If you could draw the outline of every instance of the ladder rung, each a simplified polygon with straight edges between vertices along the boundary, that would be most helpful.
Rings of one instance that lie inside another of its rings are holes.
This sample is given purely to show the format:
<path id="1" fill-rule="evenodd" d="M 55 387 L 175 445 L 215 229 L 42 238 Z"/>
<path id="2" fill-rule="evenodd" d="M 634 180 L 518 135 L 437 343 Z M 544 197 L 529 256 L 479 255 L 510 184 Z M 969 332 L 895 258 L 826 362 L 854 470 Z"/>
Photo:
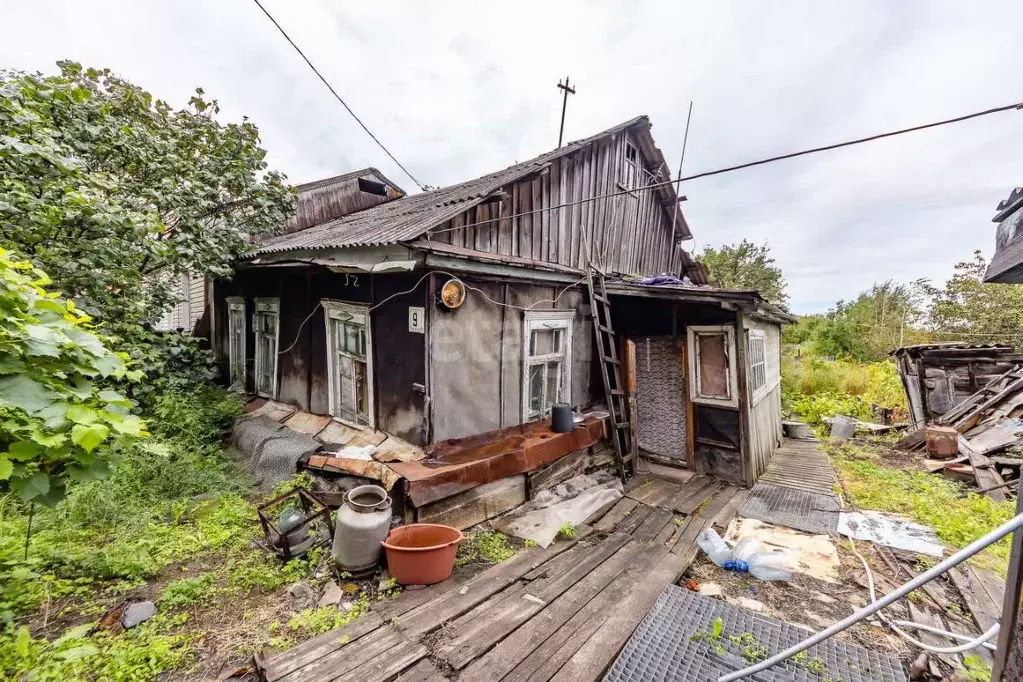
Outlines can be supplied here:
<path id="1" fill-rule="evenodd" d="M 619 422 L 615 423 L 615 427 L 616 429 L 627 428 L 631 427 L 631 423 L 628 421 L 622 421 L 624 422 Z"/>
<path id="2" fill-rule="evenodd" d="M 616 365 L 620 365 L 620 361 L 614 358 L 607 356 L 602 355 L 601 358 L 604 362 Z"/>
<path id="3" fill-rule="evenodd" d="M 606 333 L 614 335 L 614 331 L 609 325 L 605 325 L 598 323 L 598 328 Z"/>
<path id="4" fill-rule="evenodd" d="M 624 396 L 624 392 L 620 390 L 616 389 L 610 389 L 611 390 L 609 392 L 613 395 Z"/>
<path id="5" fill-rule="evenodd" d="M 609 300 L 605 297 L 599 294 L 594 293 L 594 299 L 606 305 L 610 305 L 610 304 Z"/>

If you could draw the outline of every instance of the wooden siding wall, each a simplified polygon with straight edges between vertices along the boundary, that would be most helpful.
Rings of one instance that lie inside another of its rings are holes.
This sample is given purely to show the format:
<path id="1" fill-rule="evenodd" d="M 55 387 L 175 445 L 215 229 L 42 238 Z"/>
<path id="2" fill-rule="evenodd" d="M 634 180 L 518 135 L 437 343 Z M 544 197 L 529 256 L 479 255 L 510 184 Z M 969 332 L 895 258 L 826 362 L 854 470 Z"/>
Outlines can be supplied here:
<path id="1" fill-rule="evenodd" d="M 783 436 L 781 420 L 781 339 L 780 328 L 777 324 L 759 321 L 751 318 L 746 318 L 746 328 L 764 331 L 766 362 L 766 385 L 771 388 L 755 402 L 750 402 L 750 415 L 749 456 L 747 470 L 747 483 L 752 485 L 766 469 L 768 464 Z"/>
<path id="2" fill-rule="evenodd" d="M 572 332 L 571 402 L 573 406 L 587 406 L 603 399 L 594 359 L 592 323 L 586 292 L 580 287 L 567 290 L 554 305 L 550 302 L 565 286 L 467 277 L 467 282 L 486 293 L 489 298 L 505 305 L 495 305 L 474 291 L 470 291 L 461 307 L 453 311 L 431 308 L 428 320 L 432 442 L 461 437 L 522 423 L 523 326 L 524 314 L 521 308 L 575 310 Z M 438 276 L 438 286 L 447 278 Z"/>
<path id="3" fill-rule="evenodd" d="M 569 155 L 553 160 L 547 169 L 503 188 L 505 198 L 480 204 L 431 231 L 428 236 L 430 241 L 482 252 L 522 258 L 581 269 L 591 260 L 607 270 L 638 274 L 679 273 L 681 269 L 681 253 L 671 253 L 673 206 L 663 206 L 663 194 L 654 188 L 581 203 L 572 202 L 619 192 L 624 188 L 618 182 L 624 162 L 627 132 L 591 144 Z M 646 171 L 640 171 L 641 185 L 655 182 Z"/>
<path id="4" fill-rule="evenodd" d="M 423 334 L 408 331 L 408 306 L 426 306 L 426 287 L 413 288 L 420 276 L 408 273 L 381 275 L 345 275 L 318 269 L 287 268 L 278 270 L 253 270 L 239 272 L 233 281 L 216 281 L 214 292 L 216 338 L 212 341 L 225 375 L 227 370 L 227 337 L 226 296 L 240 296 L 246 299 L 247 321 L 247 371 L 251 392 L 255 349 L 252 327 L 253 299 L 257 297 L 280 297 L 280 307 L 278 400 L 318 414 L 329 414 L 326 332 L 323 311 L 314 309 L 323 298 L 363 304 L 380 302 L 395 294 L 412 289 L 411 293 L 399 294 L 370 312 L 374 348 L 374 385 L 376 428 L 421 445 L 425 407 L 422 395 L 413 389 L 413 384 L 426 384 L 425 338 Z"/>
<path id="5" fill-rule="evenodd" d="M 385 184 L 392 196 L 382 196 L 360 191 L 358 184 L 358 176 L 347 177 L 333 182 L 314 183 L 311 187 L 299 188 L 299 195 L 295 214 L 287 225 L 285 231 L 291 233 L 325 222 L 342 217 L 391 200 L 400 196 L 400 192 L 375 173 L 365 173 L 362 177 L 368 180 Z"/>

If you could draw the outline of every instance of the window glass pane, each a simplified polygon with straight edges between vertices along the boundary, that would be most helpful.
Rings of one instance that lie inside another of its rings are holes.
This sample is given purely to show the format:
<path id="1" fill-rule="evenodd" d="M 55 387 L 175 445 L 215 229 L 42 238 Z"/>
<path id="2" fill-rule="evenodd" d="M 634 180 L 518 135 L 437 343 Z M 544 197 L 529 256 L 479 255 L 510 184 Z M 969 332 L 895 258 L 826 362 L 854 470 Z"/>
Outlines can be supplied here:
<path id="1" fill-rule="evenodd" d="M 344 349 L 349 352 L 355 354 L 361 354 L 359 350 L 359 335 L 360 329 L 355 325 L 346 323 L 344 326 Z"/>
<path id="2" fill-rule="evenodd" d="M 548 411 L 554 403 L 560 401 L 561 366 L 561 362 L 552 362 L 547 364 L 547 379 L 546 399 L 544 407 L 544 414 Z"/>
<path id="3" fill-rule="evenodd" d="M 537 329 L 532 331 L 530 347 L 530 356 L 536 356 L 557 353 L 561 351 L 561 329 Z"/>
<path id="4" fill-rule="evenodd" d="M 538 364 L 529 367 L 528 385 L 529 395 L 529 417 L 538 416 L 543 412 L 544 369 L 544 365 Z"/>
<path id="5" fill-rule="evenodd" d="M 361 416 L 368 415 L 368 388 L 366 378 L 366 364 L 362 362 L 354 361 L 355 385 L 355 400 L 357 413 Z"/>
<path id="6" fill-rule="evenodd" d="M 699 365 L 698 369 L 699 381 L 698 391 L 702 395 L 710 397 L 729 397 L 728 365 L 726 351 L 726 334 L 697 334 Z"/>

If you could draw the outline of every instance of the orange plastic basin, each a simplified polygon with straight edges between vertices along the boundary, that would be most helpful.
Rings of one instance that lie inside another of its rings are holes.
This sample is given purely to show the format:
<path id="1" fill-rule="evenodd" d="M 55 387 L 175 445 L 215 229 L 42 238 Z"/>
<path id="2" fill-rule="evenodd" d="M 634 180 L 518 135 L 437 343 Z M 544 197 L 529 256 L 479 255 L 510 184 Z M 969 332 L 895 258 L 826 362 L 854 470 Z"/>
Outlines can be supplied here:
<path id="1" fill-rule="evenodd" d="M 410 524 L 393 529 L 382 543 L 385 549 L 389 574 L 401 585 L 428 585 L 446 580 L 452 574 L 458 544 L 465 538 L 462 532 L 453 527 L 437 524 Z"/>

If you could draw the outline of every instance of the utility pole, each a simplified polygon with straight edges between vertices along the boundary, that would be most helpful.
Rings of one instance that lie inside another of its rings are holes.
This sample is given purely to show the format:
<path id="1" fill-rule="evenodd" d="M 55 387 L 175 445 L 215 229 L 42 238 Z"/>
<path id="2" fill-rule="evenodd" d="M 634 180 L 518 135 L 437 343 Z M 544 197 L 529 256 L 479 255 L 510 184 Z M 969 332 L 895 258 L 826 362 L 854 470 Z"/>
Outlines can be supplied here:
<path id="1" fill-rule="evenodd" d="M 576 90 L 569 85 L 569 77 L 566 78 L 563 84 L 560 80 L 557 87 L 563 91 L 563 104 L 561 116 L 561 122 L 559 132 L 558 149 L 562 146 L 565 116 L 567 105 L 567 98 L 569 94 L 575 94 Z"/>

